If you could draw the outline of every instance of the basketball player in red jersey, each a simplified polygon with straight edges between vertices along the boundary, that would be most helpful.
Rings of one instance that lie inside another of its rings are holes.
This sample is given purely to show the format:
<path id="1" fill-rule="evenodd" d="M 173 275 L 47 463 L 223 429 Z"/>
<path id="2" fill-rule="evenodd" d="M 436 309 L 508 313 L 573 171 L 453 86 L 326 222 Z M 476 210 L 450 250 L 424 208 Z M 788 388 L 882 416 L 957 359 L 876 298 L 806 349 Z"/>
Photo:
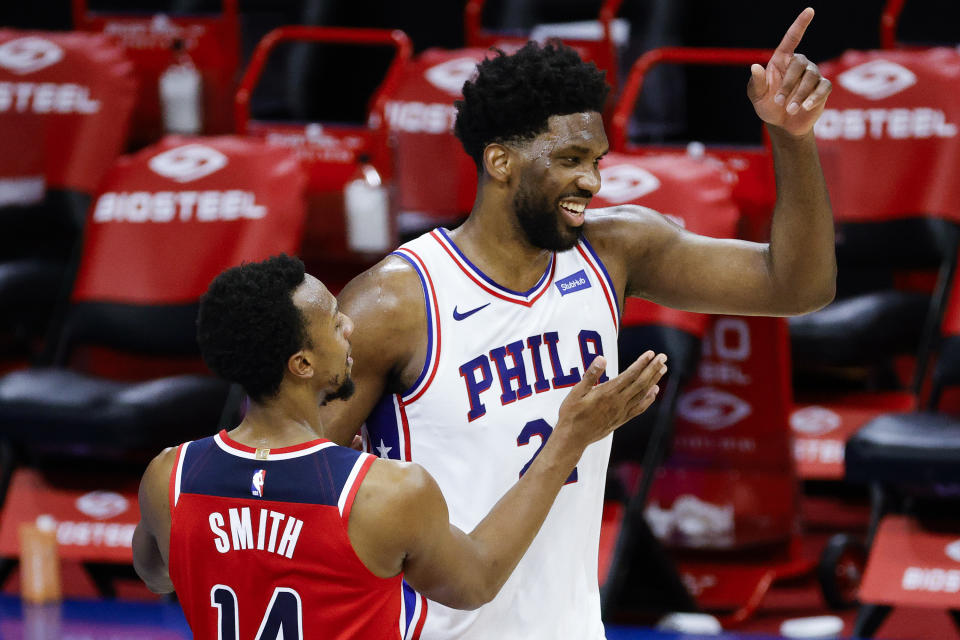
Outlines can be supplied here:
<path id="1" fill-rule="evenodd" d="M 234 430 L 165 450 L 147 467 L 140 489 L 141 520 L 134 534 L 134 568 L 154 592 L 176 591 L 195 638 L 251 638 L 403 638 L 412 619 L 401 589 L 402 578 L 432 599 L 454 608 L 476 608 L 494 597 L 530 543 L 584 449 L 651 404 L 658 390 L 656 384 L 665 371 L 664 358 L 648 352 L 617 378 L 597 385 L 607 362 L 598 356 L 564 402 L 553 434 L 523 476 L 469 535 L 449 524 L 446 504 L 434 480 L 419 465 L 380 459 L 324 440 L 319 405 L 351 395 L 351 320 L 340 311 L 336 299 L 292 257 L 280 256 L 227 270 L 215 279 L 201 303 L 197 334 L 204 359 L 215 373 L 244 387 L 252 403 L 242 423 Z"/>

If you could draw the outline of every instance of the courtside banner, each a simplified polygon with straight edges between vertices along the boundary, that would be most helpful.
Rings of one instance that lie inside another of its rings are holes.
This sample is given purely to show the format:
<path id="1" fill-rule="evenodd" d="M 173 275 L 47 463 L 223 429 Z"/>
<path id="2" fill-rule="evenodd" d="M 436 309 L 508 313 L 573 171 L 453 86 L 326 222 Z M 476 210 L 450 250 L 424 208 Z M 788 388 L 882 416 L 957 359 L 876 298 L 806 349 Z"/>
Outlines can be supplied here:
<path id="1" fill-rule="evenodd" d="M 243 138 L 230 136 L 192 138 L 171 135 L 155 145 L 117 161 L 105 179 L 87 217 L 83 255 L 73 294 L 74 302 L 177 304 L 194 302 L 221 270 L 245 261 L 256 261 L 282 252 L 298 254 L 304 223 L 306 177 L 294 151 Z M 110 250 L 110 260 L 103 259 L 98 252 Z"/>
<path id="2" fill-rule="evenodd" d="M 834 84 L 824 113 L 814 127 L 835 216 L 841 221 L 877 220 L 923 215 L 960 219 L 960 119 L 960 51 L 954 48 L 919 50 L 849 51 L 837 60 L 820 65 L 821 72 Z"/>
<path id="3" fill-rule="evenodd" d="M 137 88 L 132 65 L 121 48 L 102 36 L 82 33 L 61 33 L 0 29 L 0 138 L 3 142 L 3 152 L 0 156 L 0 204 L 26 204 L 41 200 L 45 187 L 72 189 L 92 193 L 107 170 L 124 148 Z"/>
<path id="4" fill-rule="evenodd" d="M 861 602 L 905 606 L 946 609 L 960 609 L 960 529 L 955 522 L 919 522 L 911 517 L 903 515 L 885 516 L 879 527 L 873 543 L 858 597 Z"/>
<path id="5" fill-rule="evenodd" d="M 130 563 L 133 532 L 140 516 L 137 500 L 138 482 L 136 478 L 101 477 L 80 480 L 75 476 L 46 476 L 38 471 L 24 468 L 16 471 L 13 475 L 0 522 L 0 557 L 18 557 L 20 548 L 18 534 L 19 524 L 28 523 L 56 529 L 60 558 L 93 562 Z"/>
<path id="6" fill-rule="evenodd" d="M 694 158 L 685 153 L 663 153 L 640 156 L 611 152 L 600 162 L 601 189 L 591 202 L 591 208 L 597 208 L 631 204 L 652 208 L 667 217 L 671 222 L 697 234 L 720 238 L 736 238 L 740 212 L 733 198 L 733 190 L 738 177 L 721 160 L 708 156 Z M 628 298 L 624 305 L 623 326 L 655 324 L 677 328 L 702 337 L 707 324 L 707 315 L 669 309 L 639 298 Z"/>
<path id="7" fill-rule="evenodd" d="M 696 375 L 678 398 L 672 454 L 658 474 L 652 489 L 647 515 L 653 529 L 680 546 L 700 547 L 707 543 L 693 534 L 708 525 L 717 546 L 731 547 L 787 540 L 796 530 L 798 492 L 788 418 L 792 403 L 787 323 L 781 318 L 726 316 L 711 316 L 702 341 L 702 353 Z"/>
<path id="8" fill-rule="evenodd" d="M 456 114 L 454 101 L 462 98 L 462 85 L 474 76 L 477 63 L 494 54 L 485 48 L 468 48 L 456 50 L 428 49 L 405 67 L 392 91 L 385 96 L 383 116 L 395 144 L 396 164 L 404 169 L 397 174 L 398 184 L 399 211 L 446 219 L 469 212 L 472 207 L 477 183 L 476 167 L 452 132 Z"/>

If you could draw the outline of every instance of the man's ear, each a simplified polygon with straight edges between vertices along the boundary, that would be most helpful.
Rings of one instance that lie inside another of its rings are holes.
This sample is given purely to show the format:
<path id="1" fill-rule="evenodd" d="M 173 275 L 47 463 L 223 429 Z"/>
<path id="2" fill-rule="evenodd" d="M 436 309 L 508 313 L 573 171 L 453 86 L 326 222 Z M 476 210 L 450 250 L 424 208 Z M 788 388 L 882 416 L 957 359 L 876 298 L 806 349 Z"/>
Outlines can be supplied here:
<path id="1" fill-rule="evenodd" d="M 305 350 L 299 350 L 288 358 L 288 368 L 289 372 L 298 378 L 309 378 L 313 376 L 315 372 L 312 363 L 311 357 Z"/>
<path id="2" fill-rule="evenodd" d="M 490 143 L 484 150 L 483 156 L 484 170 L 495 182 L 508 183 L 515 168 L 515 160 L 513 152 L 503 144 L 495 143 Z"/>

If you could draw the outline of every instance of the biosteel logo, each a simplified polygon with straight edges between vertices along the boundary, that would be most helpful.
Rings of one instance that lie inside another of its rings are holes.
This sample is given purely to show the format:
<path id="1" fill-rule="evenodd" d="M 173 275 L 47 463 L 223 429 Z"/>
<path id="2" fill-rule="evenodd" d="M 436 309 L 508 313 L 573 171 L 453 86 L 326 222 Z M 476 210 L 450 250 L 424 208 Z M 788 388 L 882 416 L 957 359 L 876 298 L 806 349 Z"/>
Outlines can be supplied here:
<path id="1" fill-rule="evenodd" d="M 615 204 L 619 204 L 631 201 L 653 192 L 660 188 L 661 184 L 657 177 L 645 169 L 627 164 L 606 167 L 600 171 L 601 181 L 601 188 L 597 196 Z"/>
<path id="2" fill-rule="evenodd" d="M 169 150 L 153 157 L 148 164 L 151 170 L 160 175 L 181 183 L 190 182 L 209 175 L 221 169 L 227 165 L 228 161 L 227 157 L 215 149 L 199 144 L 191 144 Z"/>
<path id="3" fill-rule="evenodd" d="M 678 414 L 685 419 L 711 431 L 719 430 L 732 426 L 752 413 L 752 407 L 745 401 L 731 394 L 721 390 L 709 387 L 702 387 L 681 397 L 678 404 Z"/>
<path id="4" fill-rule="evenodd" d="M 879 100 L 898 93 L 915 84 L 917 80 L 915 74 L 904 66 L 884 60 L 878 59 L 849 69 L 837 76 L 837 82 L 847 90 L 872 100 Z"/>
<path id="5" fill-rule="evenodd" d="M 945 554 L 951 559 L 957 562 L 960 562 L 960 540 L 956 540 L 945 547 Z"/>
<path id="6" fill-rule="evenodd" d="M 18 75 L 28 74 L 55 64 L 64 58 L 64 50 L 51 41 L 38 37 L 31 36 L 12 40 L 0 45 L 0 66 Z"/>
<path id="7" fill-rule="evenodd" d="M 830 432 L 839 427 L 841 423 L 841 418 L 835 411 L 819 406 L 810 406 L 795 411 L 790 417 L 790 426 L 795 433 L 813 436 Z"/>
<path id="8" fill-rule="evenodd" d="M 129 505 L 129 501 L 119 493 L 108 491 L 95 491 L 85 494 L 76 500 L 75 506 L 79 511 L 92 518 L 99 520 L 111 518 L 125 512 Z"/>
<path id="9" fill-rule="evenodd" d="M 457 58 L 431 67 L 425 73 L 425 79 L 436 87 L 452 95 L 461 96 L 463 84 L 472 77 L 476 71 L 477 61 L 472 58 Z"/>

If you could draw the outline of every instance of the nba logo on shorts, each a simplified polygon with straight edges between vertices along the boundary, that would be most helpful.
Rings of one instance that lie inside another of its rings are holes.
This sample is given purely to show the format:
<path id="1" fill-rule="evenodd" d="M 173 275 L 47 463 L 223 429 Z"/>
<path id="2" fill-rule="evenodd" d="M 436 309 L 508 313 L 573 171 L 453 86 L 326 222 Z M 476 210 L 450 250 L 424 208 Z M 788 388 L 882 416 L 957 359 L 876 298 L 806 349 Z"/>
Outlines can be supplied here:
<path id="1" fill-rule="evenodd" d="M 265 480 L 265 469 L 259 469 L 252 475 L 251 494 L 258 497 L 263 497 L 263 492 Z"/>

